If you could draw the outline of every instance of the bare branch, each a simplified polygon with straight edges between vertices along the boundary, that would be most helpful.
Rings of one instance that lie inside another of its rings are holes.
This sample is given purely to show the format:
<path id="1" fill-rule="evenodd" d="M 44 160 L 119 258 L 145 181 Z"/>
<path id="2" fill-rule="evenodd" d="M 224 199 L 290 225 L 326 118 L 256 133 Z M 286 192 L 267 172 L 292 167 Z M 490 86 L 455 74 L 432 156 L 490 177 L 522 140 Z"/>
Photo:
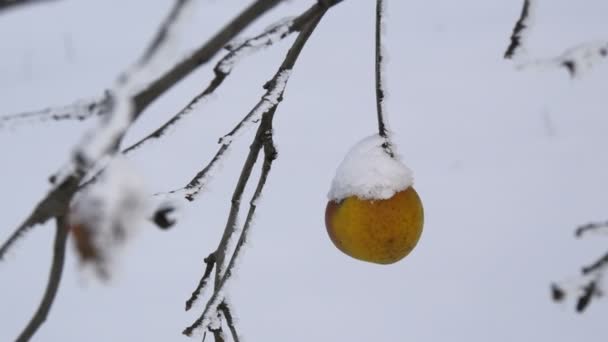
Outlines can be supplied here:
<path id="1" fill-rule="evenodd" d="M 522 10 L 519 18 L 515 25 L 512 33 L 510 37 L 510 43 L 504 55 L 504 59 L 511 59 L 514 55 L 516 51 L 522 44 L 523 37 L 524 31 L 528 26 L 527 21 L 530 15 L 530 8 L 532 0 L 524 0 Z"/>
<path id="2" fill-rule="evenodd" d="M 257 200 L 261 194 L 273 161 L 277 157 L 272 141 L 272 120 L 277 107 L 281 100 L 283 91 L 281 90 L 278 101 L 263 114 L 262 119 L 244 165 L 232 198 L 232 204 L 224 233 L 216 251 L 216 275 L 214 292 L 208 302 L 202 315 L 191 325 L 184 330 L 183 334 L 189 336 L 198 328 L 207 326 L 210 318 L 224 299 L 221 294 L 225 285 L 232 275 L 233 270 L 242 247 L 246 241 L 247 236 L 254 214 Z M 242 194 L 251 174 L 254 165 L 262 147 L 264 148 L 265 159 L 259 181 L 251 201 L 247 217 L 234 251 L 225 271 L 223 267 L 228 242 L 236 232 L 235 226 L 239 211 Z M 306 42 L 327 10 L 327 7 L 320 7 L 319 12 L 302 30 L 291 47 L 284 61 L 273 79 L 267 84 L 269 91 L 276 87 L 279 76 L 287 70 L 291 70 Z"/>
<path id="3" fill-rule="evenodd" d="M 376 92 L 377 114 L 378 126 L 379 134 L 385 141 L 382 146 L 386 152 L 392 157 L 394 157 L 394 153 L 392 152 L 391 143 L 389 139 L 384 110 L 384 102 L 385 94 L 383 80 L 383 56 L 382 51 L 383 47 L 382 42 L 382 38 L 383 32 L 382 32 L 384 9 L 385 4 L 383 0 L 377 0 L 376 5 L 375 45 L 375 78 Z"/>
<path id="4" fill-rule="evenodd" d="M 19 336 L 16 341 L 21 342 L 29 341 L 46 319 L 51 308 L 57 293 L 61 278 L 64 264 L 66 244 L 69 228 L 66 217 L 61 216 L 56 219 L 57 223 L 55 240 L 53 250 L 53 258 L 47 286 L 42 300 L 37 310 L 23 331 Z"/>

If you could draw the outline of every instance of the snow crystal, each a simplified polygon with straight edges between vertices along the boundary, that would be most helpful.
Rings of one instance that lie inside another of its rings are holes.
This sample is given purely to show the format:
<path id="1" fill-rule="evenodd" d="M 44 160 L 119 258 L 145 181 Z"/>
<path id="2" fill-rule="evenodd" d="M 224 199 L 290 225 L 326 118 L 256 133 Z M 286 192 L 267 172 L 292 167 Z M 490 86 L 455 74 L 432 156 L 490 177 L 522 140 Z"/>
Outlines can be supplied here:
<path id="1" fill-rule="evenodd" d="M 413 176 L 411 170 L 400 161 L 397 157 L 391 158 L 382 146 L 387 140 L 377 135 L 373 135 L 362 140 L 351 148 L 338 168 L 330 189 L 328 196 L 330 200 L 338 201 L 351 196 L 356 196 L 362 199 L 378 200 L 390 198 L 396 193 L 413 185 Z"/>

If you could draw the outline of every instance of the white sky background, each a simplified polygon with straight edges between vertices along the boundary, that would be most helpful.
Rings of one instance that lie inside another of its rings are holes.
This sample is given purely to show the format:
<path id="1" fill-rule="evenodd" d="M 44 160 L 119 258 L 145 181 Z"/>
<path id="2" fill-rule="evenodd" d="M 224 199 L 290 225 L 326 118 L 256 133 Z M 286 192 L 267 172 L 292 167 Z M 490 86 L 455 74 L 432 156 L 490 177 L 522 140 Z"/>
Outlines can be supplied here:
<path id="1" fill-rule="evenodd" d="M 326 197 L 335 169 L 352 144 L 376 130 L 373 79 L 374 1 L 345 0 L 325 16 L 299 58 L 274 121 L 279 155 L 262 198 L 249 243 L 230 292 L 240 332 L 246 341 L 605 341 L 608 301 L 593 302 L 584 316 L 574 313 L 573 305 L 556 305 L 549 300 L 548 283 L 571 275 L 605 251 L 606 238 L 573 239 L 573 229 L 578 224 L 606 218 L 608 119 L 605 112 L 608 65 L 601 64 L 581 79 L 571 81 L 564 69 L 516 71 L 513 63 L 502 59 L 522 1 L 388 1 L 386 48 L 389 54 L 387 108 L 399 153 L 414 172 L 416 188 L 424 202 L 426 223 L 421 241 L 412 255 L 389 267 L 357 261 L 344 255 L 332 245 L 323 226 Z M 186 341 L 180 333 L 202 310 L 201 304 L 186 314 L 183 306 L 203 271 L 203 258 L 215 248 L 225 224 L 230 197 L 254 130 L 242 136 L 205 193 L 185 210 L 180 225 L 167 232 L 146 225 L 125 254 L 116 276 L 109 285 L 100 284 L 81 273 L 71 245 L 59 293 L 50 315 L 34 341 Z M 0 15 L 0 115 L 58 105 L 98 94 L 140 55 L 168 9 L 169 1 L 66 1 L 14 11 Z M 149 143 L 132 157 L 152 192 L 182 187 L 215 153 L 217 140 L 250 110 L 263 93 L 262 84 L 274 74 L 292 38 L 241 62 L 213 98 L 159 143 Z M 47 179 L 63 162 L 90 123 L 28 124 L 0 131 L 2 208 L 0 238 L 5 239 L 49 188 Z M 38 305 L 47 279 L 54 228 L 50 224 L 29 233 L 0 265 L 0 341 L 13 340 Z M 599 0 L 581 2 L 540 0 L 527 51 L 529 58 L 552 57 L 579 43 L 605 39 L 607 2 Z M 128 136 L 128 143 L 151 131 L 198 93 L 211 77 L 213 62 L 186 79 L 149 109 Z M 249 1 L 203 1 L 187 26 L 177 57 L 203 41 Z M 289 1 L 256 23 L 248 33 L 252 35 L 284 16 L 299 14 L 314 1 Z"/>

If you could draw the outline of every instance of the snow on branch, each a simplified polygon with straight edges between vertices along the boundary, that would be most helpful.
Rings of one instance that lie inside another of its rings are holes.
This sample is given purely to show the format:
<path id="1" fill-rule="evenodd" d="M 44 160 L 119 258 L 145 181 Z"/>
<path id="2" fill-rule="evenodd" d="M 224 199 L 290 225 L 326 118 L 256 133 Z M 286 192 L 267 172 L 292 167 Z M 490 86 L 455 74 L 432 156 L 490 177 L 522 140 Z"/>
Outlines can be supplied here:
<path id="1" fill-rule="evenodd" d="M 51 107 L 40 110 L 0 116 L 0 129 L 9 126 L 13 127 L 26 122 L 37 122 L 60 121 L 73 120 L 82 121 L 102 114 L 107 112 L 110 98 L 108 93 L 102 97 L 93 99 L 80 100 L 70 105 L 57 107 Z"/>
<path id="2" fill-rule="evenodd" d="M 509 59 L 513 58 L 515 54 L 525 46 L 525 41 L 528 30 L 532 24 L 533 16 L 535 13 L 536 0 L 524 0 L 522 10 L 520 16 L 515 25 L 512 33 L 510 37 L 510 43 L 507 49 L 504 54 L 504 59 Z"/>
<path id="3" fill-rule="evenodd" d="M 218 310 L 221 312 L 222 316 L 226 319 L 226 323 L 230 331 L 232 336 L 233 342 L 240 342 L 240 340 L 236 327 L 234 318 L 232 312 L 232 306 L 228 304 L 228 302 L 226 298 L 225 298 L 223 302 L 218 306 Z"/>
<path id="4" fill-rule="evenodd" d="M 255 106 L 229 133 L 220 138 L 219 142 L 221 146 L 213 158 L 202 170 L 198 172 L 188 184 L 183 188 L 171 191 L 170 193 L 182 195 L 189 201 L 195 200 L 197 196 L 213 175 L 215 170 L 218 168 L 223 157 L 229 150 L 234 139 L 240 135 L 246 129 L 258 122 L 264 113 L 277 106 L 280 101 L 290 75 L 290 70 L 286 69 L 278 72 L 271 82 L 273 84 L 262 97 L 260 101 Z"/>
<path id="5" fill-rule="evenodd" d="M 202 315 L 189 327 L 185 329 L 183 333 L 190 337 L 194 330 L 200 328 L 207 328 L 214 323 L 214 319 L 217 315 L 217 311 L 225 300 L 225 295 L 223 291 L 227 283 L 232 277 L 241 250 L 247 240 L 247 237 L 252 224 L 257 202 L 260 197 L 270 171 L 272 163 L 276 158 L 277 154 L 272 141 L 272 131 L 271 122 L 277 107 L 264 114 L 263 122 L 260 125 L 241 175 L 235 191 L 237 202 L 239 202 L 261 148 L 264 147 L 264 161 L 258 184 L 250 202 L 250 206 L 245 223 L 228 264 L 222 274 L 220 260 L 217 260 L 216 269 L 216 278 L 219 282 L 210 298 Z M 232 235 L 236 233 L 236 219 L 238 212 L 239 203 L 231 209 L 231 211 L 226 228 L 231 232 L 226 241 L 229 241 Z M 227 246 L 222 249 L 217 248 L 224 259 Z"/>
<path id="6" fill-rule="evenodd" d="M 265 108 L 260 123 L 233 194 L 232 203 L 222 238 L 214 254 L 216 258 L 214 291 L 209 299 L 203 312 L 195 322 L 184 330 L 183 334 L 190 336 L 197 330 L 215 329 L 218 325 L 217 319 L 220 308 L 226 297 L 224 289 L 232 276 L 252 224 L 258 200 L 264 187 L 273 162 L 278 156 L 272 139 L 273 133 L 272 122 L 277 108 L 282 98 L 287 78 L 282 81 L 282 75 L 289 75 L 289 71 L 292 69 L 306 42 L 329 7 L 326 7 L 316 4 L 312 7 L 317 12 L 303 28 L 293 44 L 279 69 L 271 81 L 266 84 L 267 93 L 256 107 Z M 225 265 L 228 245 L 238 231 L 236 223 L 239 214 L 242 196 L 262 147 L 264 151 L 264 160 L 257 186 L 250 201 L 248 214 L 235 247 L 227 265 Z"/>
<path id="7" fill-rule="evenodd" d="M 214 92 L 230 74 L 238 62 L 243 58 L 273 44 L 286 37 L 296 29 L 291 19 L 287 20 L 284 19 L 279 22 L 255 37 L 247 39 L 239 45 L 234 47 L 229 44 L 227 47 L 230 51 L 217 63 L 214 69 L 215 76 L 204 91 L 195 97 L 181 110 L 153 132 L 125 149 L 122 153 L 129 153 L 137 149 L 150 140 L 161 138 L 172 126 L 196 109 L 196 106 Z"/>
<path id="8" fill-rule="evenodd" d="M 519 69 L 536 68 L 551 68 L 562 67 L 566 69 L 572 78 L 576 78 L 581 77 L 608 56 L 608 42 L 604 41 L 605 42 L 592 42 L 579 45 L 568 49 L 558 57 L 546 59 L 542 59 L 527 63 L 518 66 Z"/>
<path id="9" fill-rule="evenodd" d="M 119 145 L 128 128 L 135 118 L 134 112 L 135 108 L 134 97 L 139 89 L 150 82 L 155 76 L 152 70 L 157 62 L 156 59 L 164 53 L 169 42 L 178 35 L 173 30 L 176 24 L 189 9 L 189 5 L 193 0 L 177 0 L 169 14 L 162 24 L 154 39 L 138 62 L 129 70 L 119 77 L 116 85 L 110 92 L 113 99 L 112 111 L 102 118 L 101 126 L 88 134 L 74 153 L 74 162 L 77 169 L 83 168 L 86 172 L 94 162 L 107 155 L 115 155 Z"/>

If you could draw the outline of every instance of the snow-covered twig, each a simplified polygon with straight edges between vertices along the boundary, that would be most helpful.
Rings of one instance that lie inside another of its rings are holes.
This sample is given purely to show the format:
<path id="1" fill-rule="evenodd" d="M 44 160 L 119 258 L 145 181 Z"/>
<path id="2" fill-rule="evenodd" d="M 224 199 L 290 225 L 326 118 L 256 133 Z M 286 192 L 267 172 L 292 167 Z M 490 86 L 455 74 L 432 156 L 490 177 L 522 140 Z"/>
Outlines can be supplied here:
<path id="1" fill-rule="evenodd" d="M 57 107 L 51 107 L 40 110 L 7 115 L 0 117 L 0 128 L 10 125 L 20 124 L 24 122 L 37 122 L 58 121 L 73 120 L 82 121 L 101 114 L 108 111 L 109 97 L 107 93 L 102 98 L 78 101 L 70 105 Z"/>
<path id="2" fill-rule="evenodd" d="M 188 201 L 193 201 L 206 184 L 213 171 L 218 167 L 222 157 L 226 154 L 235 138 L 246 128 L 259 121 L 263 114 L 279 102 L 286 84 L 289 78 L 290 73 L 290 69 L 284 69 L 277 74 L 271 82 L 275 85 L 270 87 L 253 109 L 227 134 L 222 137 L 219 141 L 221 145 L 217 152 L 210 162 L 200 171 L 196 174 L 190 182 L 183 188 L 171 191 L 172 194 L 184 192 L 184 196 Z"/>
<path id="3" fill-rule="evenodd" d="M 224 300 L 222 292 L 227 282 L 231 277 L 238 257 L 243 246 L 246 240 L 256 207 L 256 200 L 258 199 L 265 184 L 272 162 L 276 157 L 276 153 L 271 156 L 266 155 L 257 187 L 250 203 L 250 207 L 247 218 L 238 240 L 231 258 L 225 270 L 220 269 L 220 262 L 219 257 L 216 263 L 216 283 L 214 291 L 205 308 L 202 314 L 192 325 L 185 329 L 183 333 L 189 337 L 196 328 L 207 328 L 211 321 L 212 317 L 216 316 L 219 306 Z M 218 247 L 218 255 L 222 256 L 222 260 L 225 259 L 226 251 L 228 242 L 236 232 L 236 219 L 240 206 L 240 200 L 245 187 L 248 181 L 261 148 L 267 144 L 263 139 L 267 139 L 271 134 L 266 129 L 270 122 L 267 118 L 271 119 L 277 107 L 275 107 L 268 112 L 264 114 L 263 121 L 258 128 L 258 132 L 250 149 L 250 153 L 246 161 L 234 194 L 232 200 L 233 206 L 232 206 L 222 241 Z"/>
<path id="4" fill-rule="evenodd" d="M 59 285 L 62 275 L 65 257 L 65 249 L 69 228 L 66 217 L 61 216 L 56 218 L 56 232 L 53 250 L 53 259 L 46 289 L 42 300 L 37 310 L 25 328 L 16 340 L 18 342 L 24 342 L 29 341 L 46 319 L 56 296 Z"/>
<path id="5" fill-rule="evenodd" d="M 74 155 L 74 164 L 77 169 L 83 168 L 85 173 L 93 164 L 102 157 L 114 155 L 118 152 L 118 147 L 127 130 L 136 118 L 134 98 L 142 84 L 147 84 L 155 64 L 155 60 L 167 50 L 168 43 L 177 36 L 173 29 L 188 10 L 188 6 L 192 0 L 176 0 L 168 16 L 162 23 L 154 38 L 137 63 L 131 68 L 120 76 L 111 92 L 113 99 L 113 104 L 110 112 L 103 118 L 99 127 L 85 137 L 84 141 L 78 146 Z"/>
<path id="6" fill-rule="evenodd" d="M 384 0 L 377 0 L 376 5 L 375 45 L 375 80 L 376 92 L 377 114 L 378 127 L 379 135 L 386 141 L 383 145 L 384 150 L 392 157 L 394 156 L 392 149 L 386 122 L 384 101 L 385 97 L 383 74 L 383 46 L 382 42 L 383 28 L 383 20 L 385 8 L 385 4 Z"/>
<path id="7" fill-rule="evenodd" d="M 170 192 L 174 193 L 186 190 L 185 197 L 190 200 L 194 200 L 196 195 L 205 184 L 209 174 L 215 167 L 229 147 L 238 131 L 245 126 L 245 122 L 251 122 L 252 115 L 262 115 L 264 110 L 274 112 L 282 98 L 283 91 L 289 76 L 289 72 L 294 65 L 311 31 L 305 35 L 299 35 L 273 79 L 264 87 L 268 90 L 262 98 L 234 129 L 220 140 L 221 146 L 210 162 L 183 188 Z M 252 168 L 259 152 L 260 147 L 255 148 L 253 144 L 234 193 L 231 210 L 224 234 L 217 249 L 205 259 L 206 267 L 205 272 L 191 296 L 186 303 L 186 310 L 189 310 L 208 284 L 208 277 L 214 266 L 216 267 L 216 278 L 219 273 L 217 269 L 217 255 L 222 254 L 222 262 L 225 257 L 225 249 L 231 236 L 234 232 L 236 219 L 240 204 L 240 198 L 247 182 Z M 289 26 L 294 30 L 300 31 L 318 16 L 322 15 L 327 9 L 339 1 L 324 8 L 322 5 L 316 4 L 293 20 L 293 24 Z"/>
<path id="8" fill-rule="evenodd" d="M 524 0 L 522 10 L 520 16 L 515 25 L 512 33 L 510 37 L 510 43 L 507 49 L 504 54 L 504 59 L 510 59 L 514 56 L 518 49 L 522 47 L 523 42 L 527 33 L 526 29 L 530 27 L 530 23 L 533 12 L 532 14 L 533 1 L 537 0 Z"/>
<path id="9" fill-rule="evenodd" d="M 231 73 L 235 65 L 239 62 L 242 57 L 256 52 L 286 37 L 296 29 L 293 24 L 292 20 L 286 21 L 282 20 L 281 24 L 274 25 L 269 29 L 254 37 L 246 40 L 241 44 L 226 54 L 216 65 L 214 69 L 215 77 L 209 84 L 205 90 L 196 96 L 181 110 L 153 132 L 130 146 L 123 150 L 123 153 L 129 153 L 138 148 L 148 141 L 162 137 L 167 131 L 167 130 L 193 111 L 197 105 L 216 90 Z"/>
<path id="10" fill-rule="evenodd" d="M 212 37 L 202 46 L 180 62 L 176 64 L 168 71 L 156 79 L 144 89 L 134 96 L 134 115 L 136 119 L 147 106 L 196 69 L 210 61 L 215 55 L 220 50 L 255 20 L 284 0 L 256 0 Z"/>
<path id="11" fill-rule="evenodd" d="M 191 296 L 186 302 L 185 309 L 187 311 L 191 309 L 193 305 L 206 287 L 209 281 L 212 272 L 216 262 L 215 254 L 216 253 L 212 252 L 203 260 L 206 265 L 204 273 L 200 280 L 198 285 L 194 291 Z"/>
<path id="12" fill-rule="evenodd" d="M 214 291 L 207 303 L 203 312 L 197 320 L 182 332 L 189 337 L 197 329 L 207 329 L 217 314 L 218 307 L 224 300 L 223 290 L 231 277 L 242 248 L 246 241 L 256 207 L 256 203 L 261 194 L 273 161 L 276 157 L 276 152 L 272 139 L 272 121 L 276 110 L 282 98 L 283 88 L 275 94 L 277 101 L 263 113 L 261 121 L 255 136 L 232 197 L 232 204 L 222 238 L 215 252 L 216 260 L 215 282 Z M 242 195 L 250 177 L 254 165 L 262 148 L 265 156 L 259 181 L 251 200 L 248 214 L 239 238 L 227 266 L 224 266 L 228 243 L 237 232 L 236 222 L 240 209 Z M 317 8 L 318 14 L 311 19 L 303 28 L 293 44 L 279 69 L 271 81 L 267 84 L 269 92 L 280 86 L 278 81 L 281 75 L 292 69 L 303 47 L 328 8 L 318 3 L 312 8 Z"/>
<path id="13" fill-rule="evenodd" d="M 232 338 L 233 342 L 240 342 L 240 338 L 239 338 L 234 319 L 232 312 L 231 306 L 227 304 L 229 303 L 225 300 L 218 306 L 218 309 L 226 320 L 226 323 L 231 333 Z"/>

